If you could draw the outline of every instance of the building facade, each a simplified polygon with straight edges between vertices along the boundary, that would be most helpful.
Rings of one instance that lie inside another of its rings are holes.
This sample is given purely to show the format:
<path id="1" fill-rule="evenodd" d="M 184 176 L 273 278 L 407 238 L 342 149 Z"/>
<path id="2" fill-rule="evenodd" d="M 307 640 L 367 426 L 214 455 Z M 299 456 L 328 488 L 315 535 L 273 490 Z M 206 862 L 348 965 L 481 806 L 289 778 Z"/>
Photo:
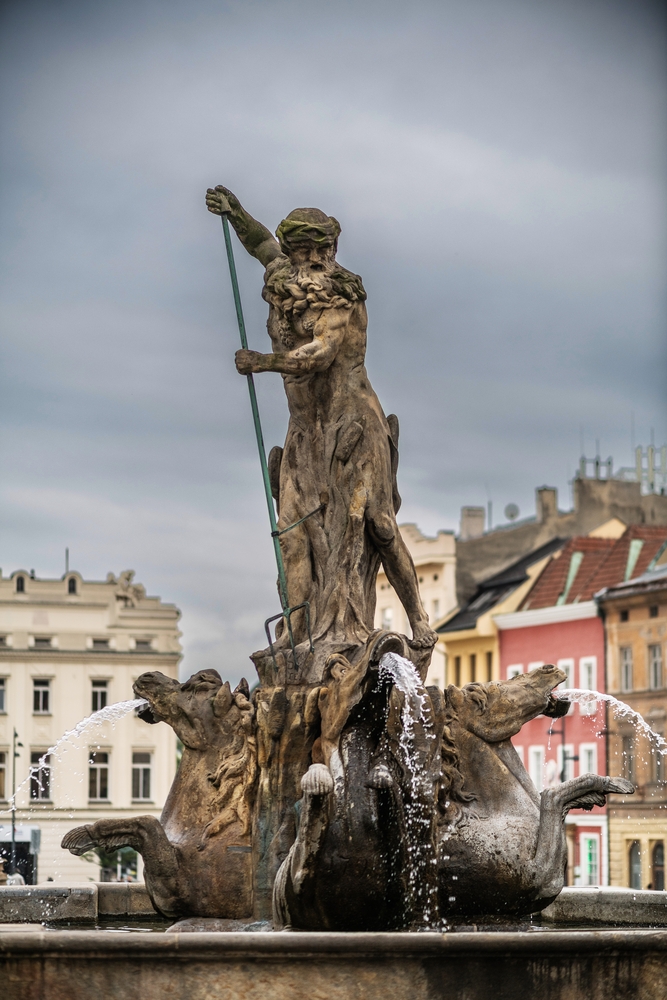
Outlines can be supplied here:
<path id="1" fill-rule="evenodd" d="M 667 709 L 667 545 L 664 541 L 644 574 L 603 589 L 597 598 L 605 620 L 608 691 L 641 714 L 653 731 L 660 736 L 665 736 Z M 667 762 L 653 740 L 642 734 L 629 720 L 610 710 L 608 719 L 609 774 L 625 776 L 636 784 L 635 796 L 610 798 L 608 806 L 611 880 L 613 884 L 639 888 L 665 889 L 664 861 L 667 838 Z"/>
<path id="2" fill-rule="evenodd" d="M 109 574 L 105 582 L 87 581 L 74 571 L 57 580 L 38 579 L 28 571 L 17 571 L 0 580 L 0 853 L 8 858 L 11 838 L 12 750 L 16 744 L 16 814 L 19 867 L 28 882 L 98 880 L 100 867 L 59 848 L 63 834 L 72 827 L 101 819 L 143 814 L 159 816 L 176 770 L 176 738 L 170 726 L 145 724 L 132 712 L 117 720 L 97 721 L 49 753 L 61 737 L 94 711 L 134 698 L 132 684 L 145 671 L 158 670 L 176 679 L 181 655 L 178 608 L 146 595 L 143 585 L 132 583 L 133 573 Z"/>
<path id="3" fill-rule="evenodd" d="M 522 558 L 502 572 L 490 578 L 480 585 L 470 601 L 461 609 L 457 610 L 436 628 L 439 637 L 436 648 L 445 661 L 445 683 L 460 686 L 473 682 L 487 682 L 501 678 L 498 632 L 496 621 L 498 615 L 516 611 L 530 592 L 545 566 L 564 544 L 562 540 L 555 539 L 536 551 Z"/>

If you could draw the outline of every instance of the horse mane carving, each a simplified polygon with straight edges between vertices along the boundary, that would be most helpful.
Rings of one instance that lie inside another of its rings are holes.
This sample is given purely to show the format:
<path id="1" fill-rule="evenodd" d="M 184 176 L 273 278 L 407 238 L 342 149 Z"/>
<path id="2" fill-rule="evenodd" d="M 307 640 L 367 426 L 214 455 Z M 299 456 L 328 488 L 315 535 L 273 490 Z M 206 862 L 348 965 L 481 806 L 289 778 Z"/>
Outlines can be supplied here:
<path id="1" fill-rule="evenodd" d="M 214 807 L 218 815 L 204 830 L 203 840 L 215 836 L 231 823 L 238 821 L 241 825 L 241 835 L 245 837 L 250 831 L 252 816 L 254 786 L 257 773 L 257 743 L 255 733 L 255 710 L 249 699 L 249 691 L 239 685 L 232 697 L 240 715 L 232 741 L 215 770 L 207 773 L 208 780 L 220 793 L 214 800 Z"/>

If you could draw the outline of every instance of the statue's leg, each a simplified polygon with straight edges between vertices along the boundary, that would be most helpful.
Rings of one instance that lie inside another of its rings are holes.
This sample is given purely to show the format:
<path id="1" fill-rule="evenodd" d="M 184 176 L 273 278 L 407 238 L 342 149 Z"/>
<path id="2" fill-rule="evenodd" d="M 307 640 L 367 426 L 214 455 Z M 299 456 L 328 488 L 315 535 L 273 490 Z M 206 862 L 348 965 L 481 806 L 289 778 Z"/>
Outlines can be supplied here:
<path id="1" fill-rule="evenodd" d="M 635 787 L 624 779 L 588 774 L 541 792 L 539 832 L 533 864 L 536 884 L 539 888 L 538 899 L 553 898 L 563 889 L 567 851 L 564 824 L 565 815 L 573 808 L 591 809 L 596 805 L 604 805 L 608 793 L 631 794 Z"/>
<path id="2" fill-rule="evenodd" d="M 413 633 L 411 645 L 415 647 L 432 647 L 438 638 L 429 625 L 428 617 L 421 600 L 416 572 L 409 552 L 403 540 L 394 517 L 386 511 L 378 512 L 368 509 L 367 520 L 371 536 L 380 553 L 381 560 L 388 579 L 396 592 L 406 612 Z"/>
<path id="3" fill-rule="evenodd" d="M 130 847 L 142 855 L 144 860 L 146 885 L 152 902 L 156 909 L 168 916 L 176 915 L 178 911 L 178 857 L 175 847 L 168 839 L 158 820 L 150 815 L 125 819 L 100 820 L 93 824 L 79 827 L 68 832 L 63 839 L 61 846 L 78 857 L 100 846 L 107 854 L 124 847 Z"/>

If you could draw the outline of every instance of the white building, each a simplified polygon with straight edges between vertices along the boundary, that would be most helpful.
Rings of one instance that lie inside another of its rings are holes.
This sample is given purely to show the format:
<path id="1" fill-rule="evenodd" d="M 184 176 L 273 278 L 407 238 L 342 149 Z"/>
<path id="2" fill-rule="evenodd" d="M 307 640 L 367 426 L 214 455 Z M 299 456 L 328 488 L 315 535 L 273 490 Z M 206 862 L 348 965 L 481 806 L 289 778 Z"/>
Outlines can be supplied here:
<path id="1" fill-rule="evenodd" d="M 408 523 L 400 526 L 401 535 L 413 559 L 417 573 L 421 597 L 432 626 L 436 626 L 456 605 L 456 545 L 454 533 L 450 531 L 439 531 L 435 538 L 425 536 L 415 524 Z M 406 614 L 382 567 L 377 578 L 375 627 L 398 631 L 409 636 L 410 629 Z M 445 658 L 440 646 L 435 646 L 426 684 L 436 684 L 442 688 L 445 683 Z"/>
<path id="2" fill-rule="evenodd" d="M 85 581 L 76 571 L 56 580 L 43 580 L 26 571 L 15 571 L 10 578 L 0 578 L 0 851 L 8 855 L 11 823 L 9 800 L 12 794 L 12 744 L 14 729 L 21 744 L 16 760 L 17 814 L 21 855 L 29 877 L 32 863 L 36 863 L 36 881 L 99 880 L 100 867 L 60 849 L 60 842 L 66 830 L 101 819 L 146 814 L 159 816 L 176 770 L 176 738 L 171 728 L 164 724 L 148 725 L 132 713 L 114 723 L 106 722 L 88 726 L 81 735 L 52 753 L 40 768 L 39 759 L 82 719 L 104 706 L 134 698 L 132 683 L 142 672 L 155 669 L 177 679 L 181 651 L 178 627 L 179 609 L 145 593 L 144 586 L 132 583 L 133 571 L 107 576 L 106 582 Z M 33 852 L 39 844 L 39 855 L 29 854 L 31 838 Z"/>

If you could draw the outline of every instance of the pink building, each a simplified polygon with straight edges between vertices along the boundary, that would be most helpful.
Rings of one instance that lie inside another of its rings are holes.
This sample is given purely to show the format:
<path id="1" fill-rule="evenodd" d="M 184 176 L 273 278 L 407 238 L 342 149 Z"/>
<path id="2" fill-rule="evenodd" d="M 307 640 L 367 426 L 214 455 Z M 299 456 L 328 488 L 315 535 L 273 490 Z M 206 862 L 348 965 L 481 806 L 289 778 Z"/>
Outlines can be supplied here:
<path id="1" fill-rule="evenodd" d="M 605 630 L 594 597 L 601 589 L 642 574 L 664 540 L 664 530 L 639 524 L 622 531 L 622 524 L 617 521 L 605 526 L 614 537 L 574 537 L 552 556 L 517 612 L 494 616 L 499 636 L 500 677 L 504 680 L 547 663 L 557 664 L 568 676 L 563 686 L 605 692 Z M 605 704 L 597 702 L 573 706 L 561 721 L 540 717 L 525 725 L 512 741 L 538 790 L 585 773 L 607 774 L 607 732 Z M 565 821 L 568 840 L 568 885 L 608 885 L 608 835 L 606 807 L 595 807 L 592 811 L 572 810 Z"/>

